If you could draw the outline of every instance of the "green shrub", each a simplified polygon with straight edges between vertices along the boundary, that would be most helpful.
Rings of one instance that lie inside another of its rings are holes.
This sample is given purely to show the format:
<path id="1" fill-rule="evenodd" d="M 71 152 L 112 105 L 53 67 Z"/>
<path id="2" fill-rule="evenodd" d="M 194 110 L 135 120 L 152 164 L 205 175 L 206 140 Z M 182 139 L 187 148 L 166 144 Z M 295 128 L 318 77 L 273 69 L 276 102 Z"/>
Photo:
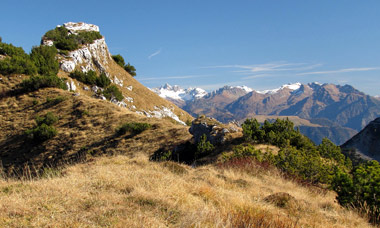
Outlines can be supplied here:
<path id="1" fill-rule="evenodd" d="M 22 47 L 16 47 L 11 44 L 3 43 L 0 40 L 0 54 L 2 55 L 11 56 L 9 57 L 18 56 L 22 56 L 24 57 L 28 55 L 25 52 Z"/>
<path id="2" fill-rule="evenodd" d="M 0 60 L 0 74 L 6 75 L 15 74 L 21 74 L 34 75 L 37 73 L 37 69 L 33 62 L 30 60 L 29 56 L 13 56 L 13 57 Z"/>
<path id="3" fill-rule="evenodd" d="M 90 85 L 95 85 L 97 80 L 97 75 L 95 71 L 91 70 L 87 72 L 84 72 L 76 70 L 74 72 L 70 73 L 69 77 L 76 79 L 81 82 Z"/>
<path id="4" fill-rule="evenodd" d="M 23 80 L 21 84 L 19 84 L 19 86 L 22 91 L 27 92 L 35 91 L 41 88 L 53 87 L 62 89 L 67 90 L 67 86 L 64 81 L 64 80 L 56 76 L 33 76 L 28 79 Z"/>
<path id="5" fill-rule="evenodd" d="M 136 71 L 135 67 L 130 64 L 131 63 L 125 64 L 125 61 L 123 57 L 119 54 L 116 55 L 113 55 L 112 57 L 114 61 L 132 76 L 136 76 Z"/>
<path id="6" fill-rule="evenodd" d="M 110 86 L 106 88 L 103 92 L 103 94 L 108 100 L 112 100 L 110 99 L 114 98 L 119 101 L 122 101 L 124 98 L 121 92 L 116 85 L 110 85 Z"/>
<path id="7" fill-rule="evenodd" d="M 195 155 L 196 159 L 197 158 L 200 156 L 205 155 L 210 153 L 215 149 L 214 145 L 210 143 L 211 142 L 207 140 L 207 138 L 206 134 L 203 134 L 200 139 L 200 140 L 197 145 L 197 151 Z"/>
<path id="8" fill-rule="evenodd" d="M 120 66 L 124 68 L 125 62 L 123 57 L 119 54 L 115 55 L 112 55 L 113 60 Z"/>
<path id="9" fill-rule="evenodd" d="M 32 129 L 26 131 L 27 137 L 31 140 L 35 141 L 36 142 L 42 142 L 52 138 L 57 135 L 57 131 L 55 128 L 55 127 L 44 124 L 41 125 L 36 127 Z"/>
<path id="10" fill-rule="evenodd" d="M 133 123 L 125 123 L 116 130 L 117 132 L 117 134 L 122 135 L 128 132 L 129 132 L 133 134 L 138 134 L 142 132 L 151 128 L 153 126 L 149 125 L 151 124 L 145 123 L 131 122 Z"/>
<path id="11" fill-rule="evenodd" d="M 76 70 L 74 72 L 70 73 L 69 77 L 76 79 L 81 82 L 90 85 L 96 85 L 104 88 L 110 85 L 111 84 L 111 80 L 103 73 L 98 77 L 95 71 L 91 70 L 87 72 L 84 72 Z"/>
<path id="12" fill-rule="evenodd" d="M 80 44 L 90 44 L 94 43 L 95 40 L 103 38 L 102 37 L 102 36 L 99 32 L 95 31 L 82 31 L 75 35 L 74 36 L 74 37 L 77 43 Z"/>
<path id="13" fill-rule="evenodd" d="M 282 147 L 289 145 L 293 146 L 299 149 L 311 149 L 315 147 L 314 143 L 308 138 L 300 133 L 298 129 L 296 131 L 294 128 L 294 124 L 287 119 L 285 120 L 277 119 L 272 123 L 266 120 L 263 125 L 260 125 L 256 119 L 246 119 L 242 126 L 243 130 L 243 134 L 246 140 L 251 141 L 258 143 L 266 143 Z"/>
<path id="14" fill-rule="evenodd" d="M 94 40 L 102 38 L 101 34 L 99 32 L 93 31 L 82 31 L 77 33 L 79 34 L 70 34 L 68 29 L 65 29 L 67 28 L 61 26 L 47 32 L 44 36 L 45 39 L 52 40 L 56 48 L 63 50 L 72 51 L 78 49 L 80 44 L 81 45 L 86 44 L 90 44 L 94 42 Z"/>
<path id="15" fill-rule="evenodd" d="M 33 47 L 33 48 L 30 55 L 31 59 L 34 63 L 37 68 L 40 75 L 55 75 L 58 73 L 59 69 L 59 63 L 57 59 L 56 58 L 57 53 L 58 53 L 56 48 L 55 47 L 43 46 L 39 46 L 37 47 Z"/>
<path id="16" fill-rule="evenodd" d="M 57 135 L 57 131 L 54 126 L 51 126 L 58 121 L 58 117 L 54 116 L 54 114 L 50 112 L 45 115 L 46 116 L 40 117 L 42 116 L 37 116 L 35 120 L 37 125 L 37 126 L 33 128 L 26 131 L 27 138 L 36 142 L 42 142 L 52 138 Z"/>
<path id="17" fill-rule="evenodd" d="M 105 88 L 106 87 L 110 85 L 111 84 L 111 80 L 103 73 L 101 74 L 100 75 L 100 76 L 96 78 L 96 84 L 97 86 Z"/>
<path id="18" fill-rule="evenodd" d="M 352 175 L 342 172 L 339 170 L 335 176 L 332 184 L 332 188 L 338 193 L 337 199 L 339 203 L 345 206 L 353 206 L 363 212 L 365 212 L 372 222 L 378 223 L 380 219 L 380 197 L 379 199 L 380 191 L 380 166 L 378 162 L 373 160 L 365 163 L 358 166 L 353 170 Z"/>
<path id="19" fill-rule="evenodd" d="M 130 63 L 128 63 L 128 64 L 124 66 L 124 68 L 131 76 L 135 77 L 136 75 L 136 70 L 134 66 L 130 65 Z"/>
<path id="20" fill-rule="evenodd" d="M 42 116 L 37 116 L 35 120 L 38 126 L 39 125 L 45 124 L 50 126 L 51 125 L 55 124 L 55 123 L 60 119 L 53 114 L 54 113 L 48 112 L 45 116 L 41 117 Z"/>

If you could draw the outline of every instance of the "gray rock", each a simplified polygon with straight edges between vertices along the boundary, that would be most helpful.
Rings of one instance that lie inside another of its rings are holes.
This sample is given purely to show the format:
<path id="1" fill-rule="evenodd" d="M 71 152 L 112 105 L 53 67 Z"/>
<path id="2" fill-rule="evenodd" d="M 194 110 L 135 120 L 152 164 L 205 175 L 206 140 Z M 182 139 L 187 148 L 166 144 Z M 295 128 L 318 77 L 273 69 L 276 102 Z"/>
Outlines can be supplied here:
<path id="1" fill-rule="evenodd" d="M 225 128 L 223 124 L 212 118 L 204 117 L 201 116 L 194 120 L 189 130 L 190 134 L 192 134 L 194 139 L 195 144 L 199 143 L 200 139 L 203 135 L 206 135 L 208 141 L 214 145 L 221 144 L 223 144 L 226 140 L 226 134 L 230 132 L 227 128 Z"/>

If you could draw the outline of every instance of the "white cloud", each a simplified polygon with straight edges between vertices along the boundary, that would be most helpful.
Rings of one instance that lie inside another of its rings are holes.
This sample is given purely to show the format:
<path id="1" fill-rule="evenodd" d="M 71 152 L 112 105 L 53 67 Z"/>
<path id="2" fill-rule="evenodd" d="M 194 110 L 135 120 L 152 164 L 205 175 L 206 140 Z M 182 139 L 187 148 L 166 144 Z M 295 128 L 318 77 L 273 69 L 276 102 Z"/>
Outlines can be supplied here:
<path id="1" fill-rule="evenodd" d="M 315 64 L 297 63 L 277 62 L 274 62 L 270 63 L 263 64 L 249 65 L 227 65 L 215 66 L 201 67 L 204 68 L 228 68 L 237 69 L 231 72 L 235 73 L 246 74 L 253 76 L 250 74 L 255 73 L 265 73 L 283 71 L 297 71 L 308 70 L 313 69 L 322 65 L 323 64 Z"/>
<path id="2" fill-rule="evenodd" d="M 151 59 L 151 58 L 160 54 L 162 50 L 162 48 L 161 48 L 147 57 L 149 58 L 147 59 Z"/>
<path id="3" fill-rule="evenodd" d="M 296 75 L 309 75 L 326 74 L 343 73 L 352 72 L 367 71 L 380 70 L 380 68 L 378 67 L 364 67 L 360 68 L 348 68 L 335 70 L 325 71 L 319 71 L 309 72 L 299 73 Z"/>

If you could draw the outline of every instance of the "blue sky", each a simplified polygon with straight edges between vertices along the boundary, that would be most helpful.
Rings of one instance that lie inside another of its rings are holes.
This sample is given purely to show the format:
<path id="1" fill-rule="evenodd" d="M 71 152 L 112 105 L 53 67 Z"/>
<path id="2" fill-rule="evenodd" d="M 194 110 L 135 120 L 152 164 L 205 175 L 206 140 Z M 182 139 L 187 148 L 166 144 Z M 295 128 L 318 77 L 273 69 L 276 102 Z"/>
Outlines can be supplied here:
<path id="1" fill-rule="evenodd" d="M 185 87 L 196 86 L 211 90 L 226 85 L 245 85 L 258 90 L 277 88 L 282 84 L 298 82 L 305 83 L 317 81 L 322 83 L 349 84 L 362 91 L 371 95 L 380 95 L 380 1 L 328 0 L 313 1 L 309 0 L 290 1 L 280 0 L 245 1 L 241 0 L 229 1 L 172 0 L 96 1 L 49 1 L 41 0 L 29 1 L 23 0 L 15 1 L 5 0 L 1 2 L 0 27 L 0 35 L 4 42 L 12 43 L 17 46 L 22 46 L 26 51 L 30 51 L 31 47 L 39 44 L 41 36 L 48 30 L 53 29 L 56 25 L 71 21 L 76 22 L 82 21 L 100 26 L 100 31 L 104 36 L 112 54 L 120 54 L 137 69 L 137 79 L 148 87 L 160 86 L 167 82 Z"/>

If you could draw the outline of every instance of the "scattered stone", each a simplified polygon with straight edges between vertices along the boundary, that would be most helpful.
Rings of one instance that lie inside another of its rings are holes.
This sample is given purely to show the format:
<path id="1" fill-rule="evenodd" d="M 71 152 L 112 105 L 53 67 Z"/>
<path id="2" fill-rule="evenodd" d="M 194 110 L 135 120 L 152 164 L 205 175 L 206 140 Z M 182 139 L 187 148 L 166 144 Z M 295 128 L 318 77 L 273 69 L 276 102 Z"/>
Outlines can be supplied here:
<path id="1" fill-rule="evenodd" d="M 66 85 L 67 85 L 69 91 L 76 91 L 76 86 L 74 82 L 75 81 L 70 80 L 70 82 L 68 81 L 66 81 Z"/>
<path id="2" fill-rule="evenodd" d="M 89 87 L 85 86 L 82 88 L 86 91 L 89 91 Z"/>
<path id="3" fill-rule="evenodd" d="M 124 99 L 128 102 L 133 103 L 134 101 L 135 100 L 131 97 L 127 97 Z"/>
<path id="4" fill-rule="evenodd" d="M 127 90 L 132 91 L 133 90 L 133 86 L 131 85 L 132 86 L 127 86 L 126 89 L 129 89 Z"/>

